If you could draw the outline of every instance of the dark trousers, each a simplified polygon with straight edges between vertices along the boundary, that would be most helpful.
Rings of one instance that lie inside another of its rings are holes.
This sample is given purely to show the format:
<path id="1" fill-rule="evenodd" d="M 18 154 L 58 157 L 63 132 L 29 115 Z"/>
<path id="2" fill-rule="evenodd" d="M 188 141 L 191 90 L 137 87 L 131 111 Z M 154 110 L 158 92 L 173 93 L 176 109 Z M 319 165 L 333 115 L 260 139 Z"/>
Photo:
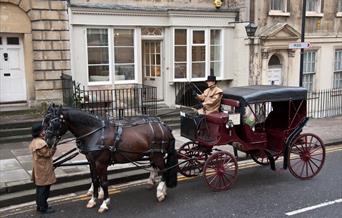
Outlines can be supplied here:
<path id="1" fill-rule="evenodd" d="M 37 210 L 38 210 L 42 211 L 47 210 L 48 206 L 47 200 L 49 196 L 50 190 L 50 185 L 45 185 L 47 186 L 36 186 L 36 198 Z"/>

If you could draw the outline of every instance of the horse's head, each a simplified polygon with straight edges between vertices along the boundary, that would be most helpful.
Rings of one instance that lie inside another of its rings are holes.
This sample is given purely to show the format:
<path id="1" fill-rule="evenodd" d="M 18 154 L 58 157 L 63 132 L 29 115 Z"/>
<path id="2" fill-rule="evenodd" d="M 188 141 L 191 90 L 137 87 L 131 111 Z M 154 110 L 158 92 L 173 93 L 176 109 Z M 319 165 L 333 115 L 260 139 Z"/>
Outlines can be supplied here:
<path id="1" fill-rule="evenodd" d="M 45 139 L 47 143 L 50 147 L 52 146 L 56 146 L 61 137 L 61 136 L 65 134 L 67 130 L 67 128 L 64 117 L 62 106 L 56 106 L 53 104 L 54 105 L 50 105 L 44 118 L 43 124 L 45 131 Z"/>

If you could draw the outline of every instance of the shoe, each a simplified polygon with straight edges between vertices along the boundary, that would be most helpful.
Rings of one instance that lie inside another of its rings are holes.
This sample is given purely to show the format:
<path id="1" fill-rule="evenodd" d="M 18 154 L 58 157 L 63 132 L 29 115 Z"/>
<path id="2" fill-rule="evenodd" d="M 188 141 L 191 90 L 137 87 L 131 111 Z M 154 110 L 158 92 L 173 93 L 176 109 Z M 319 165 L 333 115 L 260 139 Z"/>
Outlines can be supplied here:
<path id="1" fill-rule="evenodd" d="M 51 208 L 47 208 L 49 209 L 41 210 L 36 210 L 39 212 L 45 214 L 50 214 L 55 212 L 55 210 Z"/>

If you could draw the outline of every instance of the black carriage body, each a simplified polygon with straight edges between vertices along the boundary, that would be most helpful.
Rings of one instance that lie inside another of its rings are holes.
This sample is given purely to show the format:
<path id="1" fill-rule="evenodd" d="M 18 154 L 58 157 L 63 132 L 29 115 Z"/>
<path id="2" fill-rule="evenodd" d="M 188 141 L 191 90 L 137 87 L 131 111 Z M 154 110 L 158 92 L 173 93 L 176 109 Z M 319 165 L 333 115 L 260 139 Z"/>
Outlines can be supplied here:
<path id="1" fill-rule="evenodd" d="M 307 120 L 306 113 L 306 100 L 307 92 L 305 88 L 297 87 L 277 86 L 259 85 L 257 86 L 249 86 L 226 88 L 223 92 L 222 107 L 223 111 L 206 115 L 203 121 L 199 123 L 199 118 L 193 115 L 184 114 L 181 117 L 181 135 L 204 146 L 209 147 L 226 144 L 233 144 L 240 150 L 248 153 L 257 150 L 261 150 L 268 149 L 278 153 L 284 152 L 284 143 L 290 143 L 301 131 Z M 245 122 L 244 115 L 249 108 L 255 119 L 255 125 L 252 127 Z M 236 123 L 232 123 L 231 116 L 239 114 L 240 120 Z M 257 110 L 264 110 L 263 119 L 258 118 L 257 114 Z M 225 107 L 230 107 L 227 111 Z"/>

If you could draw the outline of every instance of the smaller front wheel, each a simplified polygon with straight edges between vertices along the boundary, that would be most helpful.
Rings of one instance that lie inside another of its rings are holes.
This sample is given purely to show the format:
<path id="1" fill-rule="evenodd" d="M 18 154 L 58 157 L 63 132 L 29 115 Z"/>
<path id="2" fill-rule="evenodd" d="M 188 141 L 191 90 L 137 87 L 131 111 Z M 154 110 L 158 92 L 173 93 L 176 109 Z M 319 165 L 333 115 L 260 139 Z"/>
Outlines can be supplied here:
<path id="1" fill-rule="evenodd" d="M 318 174 L 320 170 L 321 170 L 325 160 L 325 149 L 324 145 L 322 141 L 319 137 L 315 135 L 310 133 L 306 133 L 298 136 L 290 146 L 288 155 L 289 171 L 296 177 L 303 180 L 311 178 Z"/>
<path id="2" fill-rule="evenodd" d="M 228 152 L 224 151 L 219 151 L 210 156 L 205 163 L 204 168 L 204 177 L 205 181 L 210 188 L 215 191 L 220 191 L 229 189 L 235 181 L 237 176 L 238 166 L 237 162 L 234 156 Z"/>

